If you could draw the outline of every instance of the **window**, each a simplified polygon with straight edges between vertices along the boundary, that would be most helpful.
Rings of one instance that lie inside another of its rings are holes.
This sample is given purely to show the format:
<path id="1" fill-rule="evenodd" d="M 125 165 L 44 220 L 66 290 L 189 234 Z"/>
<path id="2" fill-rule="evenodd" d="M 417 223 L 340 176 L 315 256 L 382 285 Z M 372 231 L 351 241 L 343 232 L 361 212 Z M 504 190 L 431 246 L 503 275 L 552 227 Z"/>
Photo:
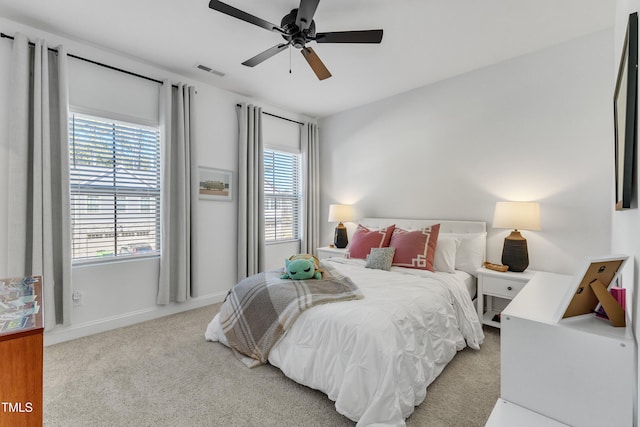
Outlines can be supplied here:
<path id="1" fill-rule="evenodd" d="M 72 257 L 74 261 L 99 259 L 159 253 L 160 247 L 159 229 L 160 213 L 160 155 L 159 132 L 157 128 L 81 114 L 71 114 L 69 121 Z"/>
<path id="2" fill-rule="evenodd" d="M 300 154 L 264 149 L 264 181 L 265 203 L 265 242 L 274 242 L 299 239 L 300 233 L 301 190 L 300 185 Z"/>

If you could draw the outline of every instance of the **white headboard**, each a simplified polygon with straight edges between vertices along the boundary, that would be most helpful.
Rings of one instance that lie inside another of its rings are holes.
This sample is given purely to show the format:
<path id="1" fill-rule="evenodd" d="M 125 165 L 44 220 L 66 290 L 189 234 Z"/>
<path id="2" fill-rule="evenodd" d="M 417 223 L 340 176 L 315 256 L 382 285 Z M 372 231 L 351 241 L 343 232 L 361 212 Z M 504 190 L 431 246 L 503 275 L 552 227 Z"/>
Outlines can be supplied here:
<path id="1" fill-rule="evenodd" d="M 405 229 L 416 229 L 433 224 L 440 224 L 440 233 L 458 233 L 462 234 L 473 233 L 482 233 L 486 232 L 486 223 L 481 221 L 468 221 L 446 220 L 414 219 L 373 218 L 361 218 L 358 223 L 371 228 L 380 228 L 394 224 L 398 227 Z"/>

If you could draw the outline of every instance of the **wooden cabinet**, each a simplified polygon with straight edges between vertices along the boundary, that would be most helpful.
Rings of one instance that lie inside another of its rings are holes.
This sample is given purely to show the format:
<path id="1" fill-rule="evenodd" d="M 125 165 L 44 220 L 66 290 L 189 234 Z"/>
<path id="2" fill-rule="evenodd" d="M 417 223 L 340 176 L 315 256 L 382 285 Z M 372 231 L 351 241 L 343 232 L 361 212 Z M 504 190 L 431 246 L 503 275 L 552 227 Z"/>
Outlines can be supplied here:
<path id="1" fill-rule="evenodd" d="M 570 426 L 633 426 L 634 366 L 634 339 L 630 327 L 613 327 L 609 322 L 597 318 L 592 314 L 563 319 L 557 322 L 555 317 L 562 305 L 566 303 L 565 297 L 574 285 L 572 276 L 538 272 L 517 295 L 502 313 L 501 346 L 501 398 L 494 412 L 503 411 L 506 407 L 504 401 L 512 404 L 522 414 L 531 412 Z M 526 425 L 519 423 L 499 423 L 497 415 L 492 417 L 488 426 Z"/>
<path id="2" fill-rule="evenodd" d="M 43 421 L 42 405 L 43 401 L 42 387 L 43 369 L 43 346 L 42 297 L 42 283 L 40 277 L 34 278 L 0 279 L 0 426 L 22 427 L 41 426 Z M 30 309 L 36 313 L 29 313 Z M 19 316 L 20 312 L 25 316 Z"/>

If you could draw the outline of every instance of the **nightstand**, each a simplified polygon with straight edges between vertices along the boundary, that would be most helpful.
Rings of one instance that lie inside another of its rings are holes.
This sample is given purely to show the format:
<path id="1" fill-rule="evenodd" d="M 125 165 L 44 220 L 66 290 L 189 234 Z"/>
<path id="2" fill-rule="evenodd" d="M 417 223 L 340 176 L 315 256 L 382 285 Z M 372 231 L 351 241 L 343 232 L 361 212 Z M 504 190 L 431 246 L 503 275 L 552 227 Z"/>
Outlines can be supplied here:
<path id="1" fill-rule="evenodd" d="M 477 309 L 478 315 L 483 324 L 495 327 L 500 328 L 500 322 L 492 320 L 500 311 L 494 309 L 494 305 L 493 298 L 499 298 L 510 301 L 517 295 L 534 276 L 536 272 L 529 270 L 522 272 L 500 272 L 484 268 L 477 269 L 478 284 L 477 289 Z M 484 309 L 484 297 L 487 296 L 486 313 Z"/>
<path id="2" fill-rule="evenodd" d="M 347 250 L 346 248 L 339 248 L 327 246 L 321 247 L 316 249 L 317 252 L 317 256 L 319 260 L 325 259 L 331 257 L 344 257 Z"/>

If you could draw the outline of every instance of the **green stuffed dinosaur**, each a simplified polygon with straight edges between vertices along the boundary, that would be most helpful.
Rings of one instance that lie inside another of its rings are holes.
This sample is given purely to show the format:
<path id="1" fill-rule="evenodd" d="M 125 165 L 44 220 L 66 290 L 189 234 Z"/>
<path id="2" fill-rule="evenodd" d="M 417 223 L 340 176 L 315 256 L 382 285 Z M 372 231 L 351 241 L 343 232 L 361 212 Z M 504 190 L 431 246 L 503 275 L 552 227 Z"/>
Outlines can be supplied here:
<path id="1" fill-rule="evenodd" d="M 307 254 L 301 254 L 299 255 L 295 255 L 286 260 L 285 261 L 285 270 L 280 279 L 306 280 L 307 279 L 322 279 L 322 271 L 318 268 L 319 264 L 318 260 L 314 256 Z"/>

